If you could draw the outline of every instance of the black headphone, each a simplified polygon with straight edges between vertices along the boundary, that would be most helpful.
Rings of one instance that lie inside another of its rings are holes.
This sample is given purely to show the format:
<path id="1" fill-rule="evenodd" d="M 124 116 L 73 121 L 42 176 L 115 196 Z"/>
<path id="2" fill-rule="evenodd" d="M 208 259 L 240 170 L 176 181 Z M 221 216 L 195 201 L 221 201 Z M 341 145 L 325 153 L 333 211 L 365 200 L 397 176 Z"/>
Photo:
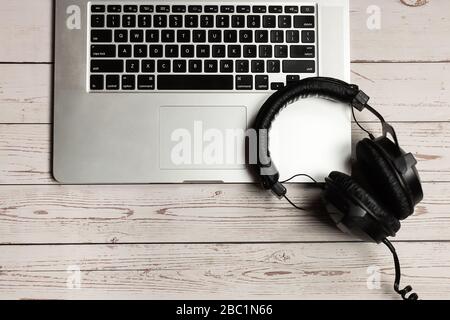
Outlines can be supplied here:
<path id="1" fill-rule="evenodd" d="M 419 297 L 414 293 L 406 296 L 412 289 L 409 285 L 405 289 L 399 290 L 400 268 L 395 250 L 387 237 L 395 236 L 400 227 L 400 220 L 405 219 L 414 212 L 414 207 L 424 198 L 419 175 L 416 168 L 417 161 L 411 153 L 406 153 L 400 146 L 394 128 L 386 122 L 382 116 L 368 104 L 369 97 L 355 85 L 331 78 L 316 77 L 304 79 L 291 84 L 276 92 L 265 102 L 256 118 L 254 126 L 257 138 L 257 163 L 254 167 L 264 188 L 270 190 L 280 198 L 286 198 L 291 204 L 300 209 L 287 198 L 287 190 L 279 179 L 279 173 L 270 157 L 268 133 L 274 120 L 281 110 L 301 98 L 316 96 L 336 100 L 351 106 L 354 118 L 359 127 L 370 136 L 358 142 L 356 148 L 356 159 L 352 176 L 336 171 L 331 172 L 325 180 L 322 196 L 325 206 L 332 219 L 340 229 L 362 239 L 386 244 L 393 254 L 396 268 L 395 290 L 405 299 L 415 300 Z M 375 115 L 382 123 L 383 133 L 381 137 L 376 138 L 357 122 L 353 107 L 361 112 L 366 109 Z"/>

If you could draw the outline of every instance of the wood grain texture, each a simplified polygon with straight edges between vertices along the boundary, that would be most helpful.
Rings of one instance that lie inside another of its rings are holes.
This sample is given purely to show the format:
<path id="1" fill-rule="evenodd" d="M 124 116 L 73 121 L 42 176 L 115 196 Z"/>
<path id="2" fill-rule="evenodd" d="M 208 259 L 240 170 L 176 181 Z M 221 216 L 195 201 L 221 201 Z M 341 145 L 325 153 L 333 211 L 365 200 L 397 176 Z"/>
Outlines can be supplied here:
<path id="1" fill-rule="evenodd" d="M 0 184 L 44 184 L 55 183 L 51 174 L 51 129 L 49 125 L 0 125 Z M 431 182 L 436 181 L 450 181 L 450 123 L 428 122 L 424 123 L 397 123 L 395 127 L 403 148 L 414 153 L 419 161 L 418 167 L 423 181 Z M 365 136 L 354 124 L 354 142 L 358 141 Z M 380 127 L 378 123 L 364 124 L 369 129 L 376 133 Z"/>
<path id="2" fill-rule="evenodd" d="M 346 299 L 400 299 L 392 290 L 393 276 L 392 258 L 386 247 L 360 243 L 340 243 L 336 244 L 252 244 L 121 245 L 81 246 L 14 246 L 0 247 L 0 297 L 27 299 L 35 298 L 72 299 L 82 298 L 109 299 L 169 299 L 224 299 L 327 299 L 331 298 Z M 403 272 L 402 285 L 411 284 L 423 299 L 445 299 L 450 297 L 450 280 L 448 274 L 450 263 L 450 243 L 397 243 L 397 249 L 401 258 Z M 81 271 L 81 289 L 67 289 L 67 282 L 71 273 L 66 270 L 77 265 Z M 380 289 L 368 290 L 367 285 L 368 277 L 373 273 L 374 268 L 380 272 Z"/>
<path id="3" fill-rule="evenodd" d="M 431 1 L 424 6 L 414 8 L 403 5 L 401 1 L 381 0 L 375 2 L 371 0 L 350 0 L 351 32 L 351 52 L 353 61 L 448 61 L 450 56 L 450 43 L 446 40 L 450 31 L 450 23 L 448 13 L 450 9 L 450 1 Z M 2 6 L 2 12 L 0 22 L 0 37 L 3 41 L 0 50 L 0 61 L 13 62 L 51 62 L 52 58 L 53 0 L 22 0 L 20 1 L 6 1 Z M 371 13 L 367 11 L 369 7 L 376 4 L 381 11 L 381 29 L 371 30 L 367 27 L 367 20 L 371 18 Z"/>
<path id="4" fill-rule="evenodd" d="M 396 64 L 394 68 L 392 64 L 388 63 L 373 64 L 369 63 L 352 63 L 352 81 L 357 84 L 371 96 L 371 103 L 390 121 L 396 122 L 417 121 L 450 121 L 450 63 L 412 63 Z M 0 123 L 52 123 L 52 65 L 0 65 Z M 369 113 L 365 112 L 357 116 L 364 121 L 371 121 L 375 120 Z"/>
<path id="5" fill-rule="evenodd" d="M 107 243 L 232 242 L 355 241 L 335 228 L 321 204 L 319 190 L 307 186 L 290 185 L 289 193 L 293 200 L 307 207 L 309 211 L 299 211 L 254 185 L 193 185 L 103 186 L 0 186 L 0 244 L 87 243 Z M 450 218 L 448 214 L 450 183 L 425 183 L 424 187 L 425 199 L 416 209 L 415 215 L 404 222 L 396 240 L 441 240 L 450 241 Z"/>

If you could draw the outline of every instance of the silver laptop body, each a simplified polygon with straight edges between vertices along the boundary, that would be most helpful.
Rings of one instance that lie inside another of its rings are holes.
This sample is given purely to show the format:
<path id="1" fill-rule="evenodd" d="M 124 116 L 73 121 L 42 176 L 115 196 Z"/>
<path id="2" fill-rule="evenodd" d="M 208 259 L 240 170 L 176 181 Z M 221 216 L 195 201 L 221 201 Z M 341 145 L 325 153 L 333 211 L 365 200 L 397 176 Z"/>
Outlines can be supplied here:
<path id="1" fill-rule="evenodd" d="M 162 183 L 207 182 L 245 183 L 255 181 L 246 165 L 245 138 L 261 105 L 278 87 L 296 79 L 314 76 L 327 76 L 349 81 L 350 71 L 348 0 L 285 1 L 273 0 L 269 2 L 243 1 L 118 1 L 57 0 L 55 6 L 54 135 L 53 158 L 53 175 L 60 183 Z M 292 105 L 280 114 L 271 131 L 271 151 L 283 179 L 298 173 L 307 173 L 322 181 L 331 170 L 349 171 L 348 162 L 351 151 L 351 108 L 331 101 L 308 98 Z"/>

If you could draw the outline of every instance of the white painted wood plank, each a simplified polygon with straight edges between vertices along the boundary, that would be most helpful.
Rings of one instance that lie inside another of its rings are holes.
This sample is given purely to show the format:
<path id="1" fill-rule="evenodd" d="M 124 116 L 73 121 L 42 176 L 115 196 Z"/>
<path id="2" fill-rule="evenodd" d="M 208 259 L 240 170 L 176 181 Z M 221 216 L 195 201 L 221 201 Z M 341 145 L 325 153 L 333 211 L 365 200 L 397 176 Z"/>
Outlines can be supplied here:
<path id="1" fill-rule="evenodd" d="M 54 183 L 51 174 L 51 138 L 49 125 L 0 125 L 0 184 L 41 184 Z M 425 123 L 397 123 L 395 126 L 402 146 L 407 150 L 414 153 L 417 157 L 419 162 L 418 168 L 424 181 L 432 182 L 437 181 L 450 181 L 450 123 L 429 122 Z M 363 133 L 354 125 L 354 142 L 364 137 Z M 369 129 L 378 130 L 380 126 L 376 123 L 365 124 Z"/>
<path id="2" fill-rule="evenodd" d="M 450 32 L 450 19 L 448 15 L 450 11 L 450 1 L 429 1 L 426 5 L 414 8 L 403 5 L 401 1 L 381 0 L 375 2 L 371 0 L 350 0 L 351 30 L 351 52 L 353 61 L 448 61 L 450 57 L 450 44 L 447 40 Z M 2 42 L 0 49 L 0 62 L 52 62 L 52 30 L 53 26 L 52 7 L 53 0 L 23 0 L 19 1 L 5 1 L 0 12 L 0 38 Z M 369 7 L 375 5 L 381 9 L 381 29 L 370 30 L 367 26 L 367 21 L 372 15 L 367 13 Z"/>
<path id="3" fill-rule="evenodd" d="M 319 198 L 319 190 L 303 186 L 289 185 L 289 193 L 294 201 L 308 207 L 309 211 L 299 211 L 255 185 L 235 185 L 111 186 L 0 186 L 0 244 L 87 243 L 152 243 L 195 242 L 232 242 L 351 241 L 355 240 L 336 229 L 326 214 Z M 396 240 L 450 240 L 450 218 L 448 214 L 450 183 L 425 183 L 424 187 L 425 199 L 416 209 L 415 215 L 404 221 Z"/>
<path id="4" fill-rule="evenodd" d="M 102 299 L 252 299 L 401 299 L 392 290 L 394 275 L 392 258 L 386 247 L 363 243 L 338 243 L 316 244 L 242 244 L 226 245 L 222 244 L 154 245 L 50 246 L 12 246 L 0 247 L 0 298 L 32 299 L 36 298 L 77 299 L 93 298 Z M 450 299 L 449 271 L 450 257 L 450 243 L 398 243 L 397 248 L 401 259 L 403 272 L 402 285 L 411 284 L 422 299 Z M 81 270 L 81 288 L 76 290 L 66 288 L 69 274 L 66 269 L 77 265 Z M 380 289 L 368 290 L 367 285 L 370 267 L 380 270 Z"/>
<path id="5" fill-rule="evenodd" d="M 430 64 L 422 63 L 388 64 L 353 63 L 352 68 L 352 81 L 357 84 L 371 96 L 371 101 L 389 121 L 450 121 L 450 63 L 436 63 Z M 0 65 L 0 123 L 50 123 L 52 119 L 52 65 Z M 358 116 L 363 120 L 374 120 L 367 112 Z"/>

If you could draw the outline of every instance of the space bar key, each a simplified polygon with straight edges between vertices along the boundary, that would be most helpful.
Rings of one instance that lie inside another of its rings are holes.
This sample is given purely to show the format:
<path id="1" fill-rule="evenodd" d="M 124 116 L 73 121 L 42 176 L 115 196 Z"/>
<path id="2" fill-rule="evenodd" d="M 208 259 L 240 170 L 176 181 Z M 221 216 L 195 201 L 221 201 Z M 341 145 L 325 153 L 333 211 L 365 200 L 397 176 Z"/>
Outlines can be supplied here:
<path id="1" fill-rule="evenodd" d="M 233 90 L 233 75 L 159 75 L 157 79 L 157 84 L 158 90 Z"/>

